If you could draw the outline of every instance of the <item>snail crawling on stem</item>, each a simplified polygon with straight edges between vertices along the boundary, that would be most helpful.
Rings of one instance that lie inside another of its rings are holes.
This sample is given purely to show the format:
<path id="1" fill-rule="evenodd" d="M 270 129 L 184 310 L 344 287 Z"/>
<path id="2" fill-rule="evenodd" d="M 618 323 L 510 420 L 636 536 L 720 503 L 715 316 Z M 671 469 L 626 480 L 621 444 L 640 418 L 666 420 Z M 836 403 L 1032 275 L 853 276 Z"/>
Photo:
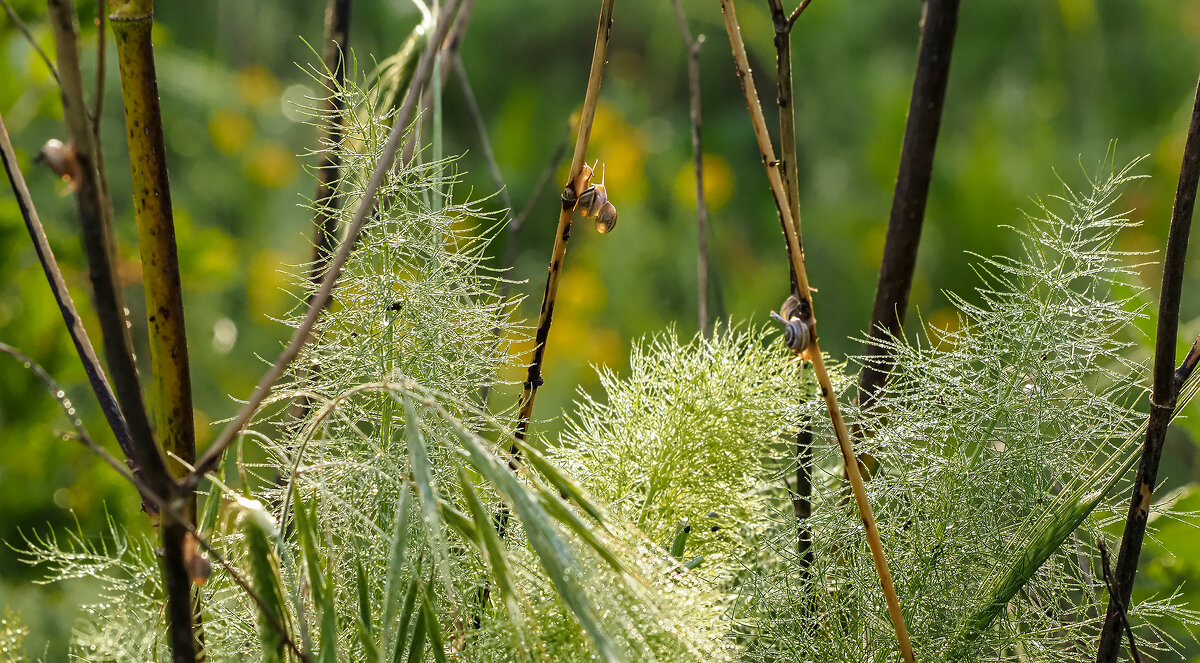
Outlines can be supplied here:
<path id="1" fill-rule="evenodd" d="M 595 228 L 601 234 L 606 234 L 613 230 L 617 222 L 617 211 L 615 207 L 608 199 L 607 192 L 604 185 L 604 172 L 599 184 L 592 184 L 591 179 L 594 173 L 594 167 L 584 163 L 579 177 L 581 193 L 576 197 L 575 189 L 568 185 L 563 193 L 564 205 L 579 210 L 582 217 L 595 217 Z"/>
<path id="2" fill-rule="evenodd" d="M 785 343 L 794 353 L 804 356 L 815 339 L 814 322 L 810 310 L 806 303 L 793 294 L 786 299 L 778 313 L 773 311 L 770 314 L 771 318 L 781 323 L 784 327 L 784 337 Z"/>

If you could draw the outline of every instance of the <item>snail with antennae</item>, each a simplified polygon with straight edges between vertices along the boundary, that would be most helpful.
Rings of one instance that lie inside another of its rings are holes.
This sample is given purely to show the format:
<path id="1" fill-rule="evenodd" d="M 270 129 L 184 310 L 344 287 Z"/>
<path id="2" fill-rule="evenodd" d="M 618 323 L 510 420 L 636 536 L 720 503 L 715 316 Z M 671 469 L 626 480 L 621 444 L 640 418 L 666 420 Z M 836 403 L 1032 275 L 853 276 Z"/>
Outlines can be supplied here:
<path id="1" fill-rule="evenodd" d="M 814 322 L 808 305 L 793 294 L 783 304 L 778 313 L 773 311 L 770 314 L 771 318 L 781 323 L 784 327 L 784 336 L 785 344 L 796 354 L 804 355 L 815 338 L 813 327 Z"/>
<path id="2" fill-rule="evenodd" d="M 572 188 L 568 187 L 564 192 L 563 197 L 564 205 L 579 210 L 581 217 L 595 217 L 595 228 L 601 235 L 612 231 L 617 222 L 617 211 L 615 207 L 608 199 L 607 192 L 604 185 L 604 175 L 602 170 L 601 183 L 592 185 L 591 180 L 594 173 L 594 167 L 584 163 L 579 179 L 582 192 L 576 197 Z"/>

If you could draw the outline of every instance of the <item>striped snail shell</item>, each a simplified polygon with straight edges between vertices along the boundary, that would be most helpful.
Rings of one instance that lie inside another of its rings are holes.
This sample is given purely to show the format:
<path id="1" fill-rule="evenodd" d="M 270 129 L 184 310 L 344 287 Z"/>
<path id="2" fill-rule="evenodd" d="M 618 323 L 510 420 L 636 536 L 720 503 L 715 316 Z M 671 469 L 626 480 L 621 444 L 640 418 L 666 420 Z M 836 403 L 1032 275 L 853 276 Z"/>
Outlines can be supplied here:
<path id="1" fill-rule="evenodd" d="M 772 311 L 770 315 L 784 326 L 784 337 L 785 343 L 794 353 L 802 353 L 807 349 L 811 342 L 812 336 L 810 326 L 796 316 L 786 320 L 776 312 Z"/>

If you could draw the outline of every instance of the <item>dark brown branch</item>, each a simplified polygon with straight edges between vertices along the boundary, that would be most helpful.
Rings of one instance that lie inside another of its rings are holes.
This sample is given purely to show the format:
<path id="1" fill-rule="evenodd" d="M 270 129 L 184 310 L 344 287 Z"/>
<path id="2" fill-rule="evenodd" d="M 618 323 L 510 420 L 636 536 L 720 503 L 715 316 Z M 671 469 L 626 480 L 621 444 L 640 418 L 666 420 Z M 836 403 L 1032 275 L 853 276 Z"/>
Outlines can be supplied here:
<path id="1" fill-rule="evenodd" d="M 12 7 L 7 0 L 0 0 L 0 5 L 2 5 L 14 24 L 23 35 L 31 46 L 40 57 L 52 75 L 61 88 L 61 80 L 55 66 L 33 36 L 24 22 Z"/>
<path id="2" fill-rule="evenodd" d="M 326 72 L 332 79 L 334 92 L 326 98 L 324 112 L 324 123 L 320 130 L 319 144 L 322 157 L 317 168 L 317 186 L 314 200 L 315 208 L 313 250 L 309 278 L 312 283 L 319 286 L 337 239 L 337 223 L 341 202 L 337 187 L 340 176 L 341 161 L 339 148 L 342 138 L 344 124 L 345 100 L 339 92 L 345 82 L 345 55 L 349 49 L 349 37 L 351 0 L 329 0 L 326 5 L 323 61 Z"/>
<path id="3" fill-rule="evenodd" d="M 871 338 L 879 338 L 880 328 L 897 335 L 906 314 L 930 183 L 955 37 L 959 5 L 959 0 L 925 0 L 917 68 L 912 93 L 870 328 Z M 881 343 L 873 342 L 867 348 L 867 361 L 863 368 L 859 388 L 859 403 L 868 406 L 891 370 L 891 361 Z"/>
<path id="4" fill-rule="evenodd" d="M 1097 656 L 1098 663 L 1112 663 L 1116 660 L 1120 637 L 1118 605 L 1129 605 L 1151 505 L 1167 428 L 1174 413 L 1181 382 L 1177 378 L 1187 365 L 1174 369 L 1181 295 L 1189 235 L 1200 173 L 1200 82 L 1198 82 L 1194 105 L 1184 150 L 1165 254 L 1159 307 L 1150 413 L 1143 449 L 1131 497 L 1115 573 L 1118 593 L 1110 596 Z M 1194 366 L 1196 352 L 1190 352 L 1187 359 Z"/>
<path id="5" fill-rule="evenodd" d="M 186 487 L 193 489 L 205 475 L 216 467 L 221 457 L 255 414 L 272 387 L 308 342 L 315 322 L 330 299 L 337 277 L 348 258 L 369 213 L 374 207 L 379 189 L 407 135 L 407 129 L 413 118 L 419 92 L 431 74 L 438 45 L 443 41 L 456 12 L 459 0 L 448 0 L 431 40 L 421 57 L 401 107 L 395 117 L 392 130 L 344 237 L 326 272 L 319 289 L 310 302 L 307 312 L 288 344 L 259 382 L 245 404 L 198 461 L 186 481 Z"/>
<path id="6" fill-rule="evenodd" d="M 79 38 L 75 23 L 75 7 L 72 0 L 51 0 L 48 4 L 57 44 L 58 61 L 62 71 L 62 96 L 64 115 L 78 168 L 75 198 L 77 212 L 82 230 L 82 242 L 88 263 L 94 310 L 99 320 L 108 369 L 111 373 L 118 402 L 131 435 L 139 448 L 158 450 L 141 389 L 141 383 L 133 357 L 134 353 L 124 302 L 115 269 L 116 246 L 111 221 L 111 205 L 101 181 L 101 164 L 96 151 L 96 124 L 90 121 L 84 98 L 78 48 Z"/>
<path id="7" fill-rule="evenodd" d="M 0 146 L 7 175 L 40 262 L 59 307 L 69 334 L 84 367 L 89 383 L 112 430 L 132 470 L 158 495 L 171 494 L 163 460 L 156 447 L 147 448 L 138 445 L 132 436 L 73 302 L 64 279 L 55 259 L 20 170 L 2 117 L 0 117 Z"/>
<path id="8" fill-rule="evenodd" d="M 1104 538 L 1100 537 L 1096 540 L 1101 559 L 1103 577 L 1109 596 L 1119 595 L 1118 584 L 1112 574 L 1110 566 L 1107 548 Z M 1129 643 L 1131 657 L 1135 663 L 1141 663 L 1141 658 L 1136 646 L 1136 642 L 1129 621 L 1125 604 L 1117 603 L 1117 607 L 1120 621 Z"/>
<path id="9" fill-rule="evenodd" d="M 698 240 L 697 286 L 698 320 L 699 329 L 705 338 L 710 337 L 712 332 L 708 309 L 708 257 L 707 238 L 708 214 L 703 185 L 703 166 L 700 75 L 699 64 L 699 52 L 704 40 L 703 34 L 693 40 L 686 18 L 679 0 L 671 0 L 688 55 L 689 105 L 697 201 L 697 218 Z"/>
<path id="10" fill-rule="evenodd" d="M 790 35 L 795 21 L 812 0 L 807 0 L 799 5 L 790 17 L 785 16 L 781 0 L 768 0 L 775 32 L 774 41 L 777 58 L 777 98 L 781 143 L 781 169 L 794 227 L 800 232 L 798 165 L 795 125 L 795 112 Z M 811 426 L 805 426 L 796 433 L 796 488 L 792 496 L 794 511 L 797 517 L 798 535 L 797 546 L 802 572 L 806 577 L 812 562 L 810 518 L 811 514 L 811 478 L 813 459 Z M 794 268 L 789 269 L 792 294 L 798 293 L 798 284 Z"/>

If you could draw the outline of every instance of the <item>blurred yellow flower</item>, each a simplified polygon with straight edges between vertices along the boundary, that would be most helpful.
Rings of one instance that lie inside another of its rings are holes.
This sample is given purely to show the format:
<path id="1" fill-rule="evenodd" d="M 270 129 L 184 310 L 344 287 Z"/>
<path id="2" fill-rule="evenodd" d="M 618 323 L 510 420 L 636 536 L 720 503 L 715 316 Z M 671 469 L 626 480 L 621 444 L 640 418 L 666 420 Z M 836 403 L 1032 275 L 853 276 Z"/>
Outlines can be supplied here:
<path id="1" fill-rule="evenodd" d="M 238 154 L 254 135 L 254 128 L 244 115 L 230 109 L 218 109 L 209 117 L 208 130 L 212 143 L 221 153 L 229 155 Z"/>
<path id="2" fill-rule="evenodd" d="M 239 95 L 244 101 L 252 106 L 264 106 L 273 102 L 279 95 L 279 84 L 276 78 L 264 67 L 257 65 L 253 65 L 239 70 L 235 76 L 235 87 Z"/>
<path id="3" fill-rule="evenodd" d="M 253 150 L 245 167 L 247 175 L 252 182 L 259 186 L 270 188 L 282 188 L 290 182 L 296 173 L 296 160 L 292 153 L 279 144 L 272 142 L 258 147 Z"/>
<path id="4" fill-rule="evenodd" d="M 705 153 L 703 157 L 703 170 L 705 199 L 709 211 L 717 211 L 729 202 L 734 188 L 734 179 L 732 170 L 727 161 L 718 155 Z M 697 205 L 695 179 L 694 160 L 689 160 L 681 166 L 674 177 L 672 189 L 675 200 L 678 204 L 695 209 Z"/>
<path id="5" fill-rule="evenodd" d="M 287 255 L 275 250 L 265 250 L 254 254 L 251 259 L 246 276 L 248 293 L 247 300 L 250 312 L 255 315 L 263 315 L 280 316 L 284 311 L 285 293 L 283 289 L 288 283 L 280 269 L 287 259 Z"/>

